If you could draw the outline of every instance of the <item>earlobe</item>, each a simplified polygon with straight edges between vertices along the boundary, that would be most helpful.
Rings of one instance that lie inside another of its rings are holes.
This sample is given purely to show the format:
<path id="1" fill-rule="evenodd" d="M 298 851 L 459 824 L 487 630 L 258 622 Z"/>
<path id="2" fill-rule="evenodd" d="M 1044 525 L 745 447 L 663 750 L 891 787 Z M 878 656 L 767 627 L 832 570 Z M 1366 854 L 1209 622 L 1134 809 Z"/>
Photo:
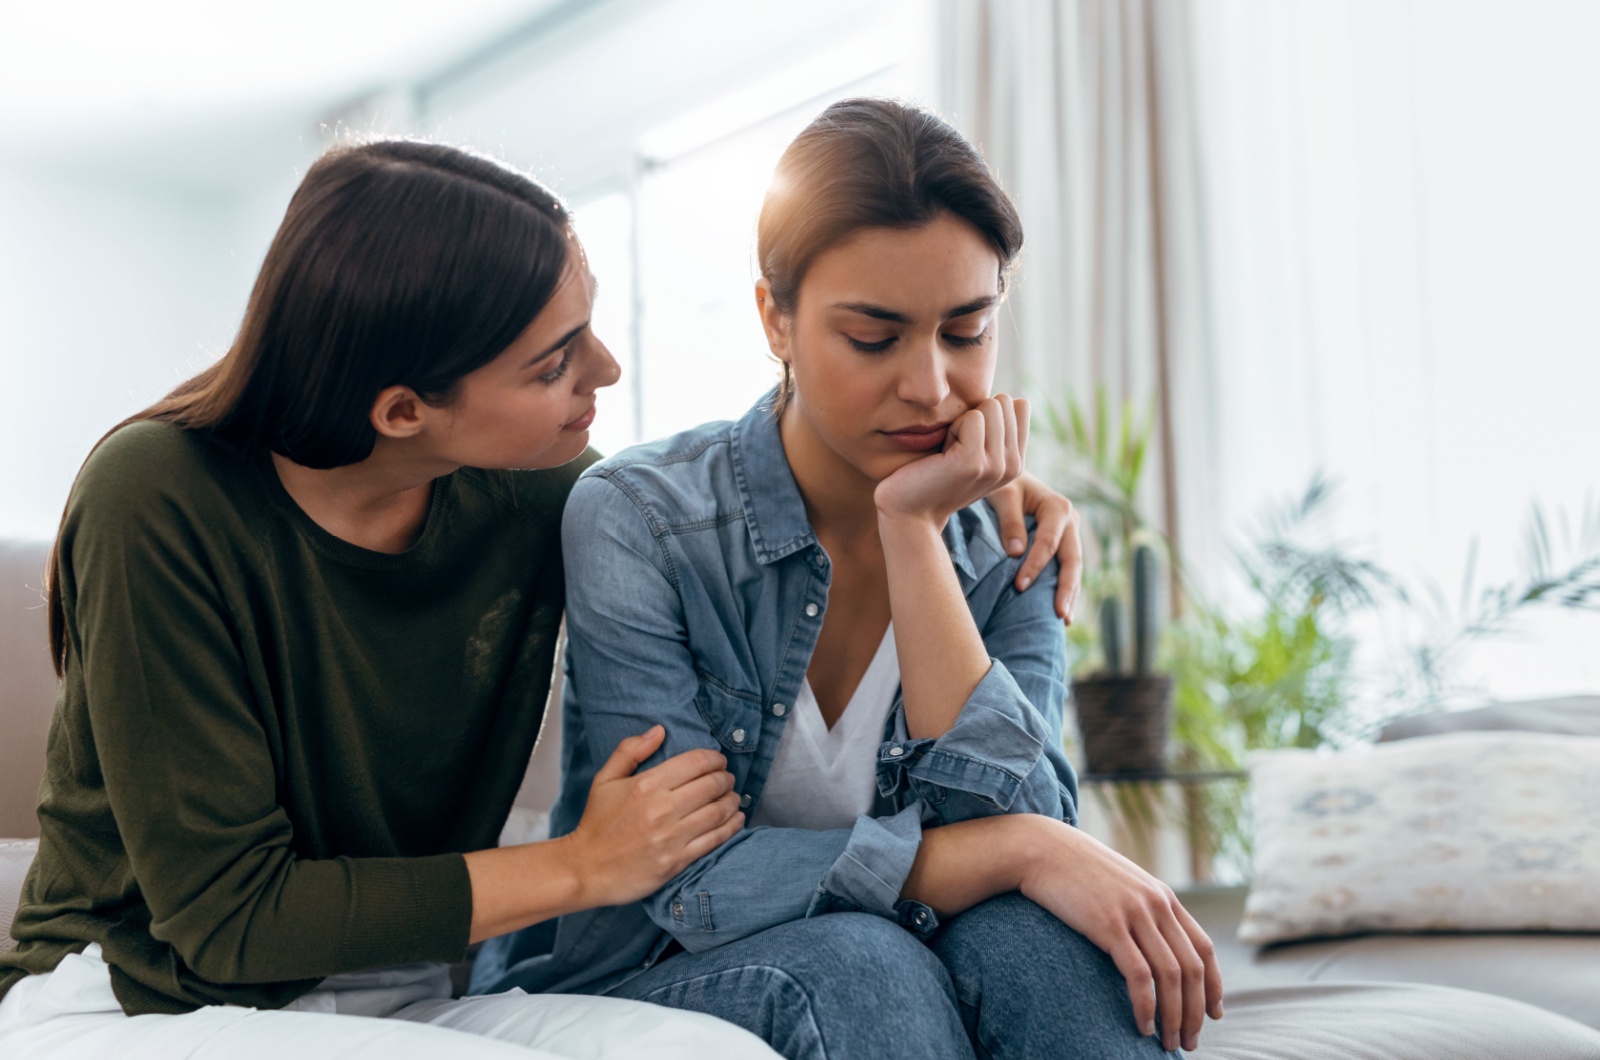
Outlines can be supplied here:
<path id="1" fill-rule="evenodd" d="M 425 405 L 410 387 L 396 385 L 383 389 L 375 399 L 370 415 L 370 423 L 380 435 L 392 438 L 408 438 L 420 433 L 424 425 Z"/>

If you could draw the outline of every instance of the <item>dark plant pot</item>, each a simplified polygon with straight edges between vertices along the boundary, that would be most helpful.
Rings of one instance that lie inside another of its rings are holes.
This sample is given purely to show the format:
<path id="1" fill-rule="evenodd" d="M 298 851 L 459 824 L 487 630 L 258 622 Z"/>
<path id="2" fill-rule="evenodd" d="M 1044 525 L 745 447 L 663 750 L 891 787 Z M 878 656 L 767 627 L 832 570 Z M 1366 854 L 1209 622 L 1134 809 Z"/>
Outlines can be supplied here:
<path id="1" fill-rule="evenodd" d="M 1174 679 L 1166 673 L 1136 676 L 1098 675 L 1073 681 L 1072 691 L 1087 773 L 1159 773 L 1167 767 L 1167 745 L 1172 723 Z"/>

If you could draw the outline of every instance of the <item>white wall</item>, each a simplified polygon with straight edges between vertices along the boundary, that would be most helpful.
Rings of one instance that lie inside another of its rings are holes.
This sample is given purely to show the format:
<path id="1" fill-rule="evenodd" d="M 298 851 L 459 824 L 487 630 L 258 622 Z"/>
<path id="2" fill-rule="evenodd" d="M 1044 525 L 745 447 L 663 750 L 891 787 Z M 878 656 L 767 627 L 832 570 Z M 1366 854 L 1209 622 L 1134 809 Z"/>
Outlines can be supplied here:
<path id="1" fill-rule="evenodd" d="M 11 400 L 0 431 L 0 536 L 52 536 L 73 477 L 93 443 L 119 420 L 144 406 L 225 349 L 240 319 L 253 277 L 294 181 L 294 159 L 247 185 L 191 184 L 115 173 L 113 159 L 105 166 L 11 164 L 0 168 L 0 366 Z"/>

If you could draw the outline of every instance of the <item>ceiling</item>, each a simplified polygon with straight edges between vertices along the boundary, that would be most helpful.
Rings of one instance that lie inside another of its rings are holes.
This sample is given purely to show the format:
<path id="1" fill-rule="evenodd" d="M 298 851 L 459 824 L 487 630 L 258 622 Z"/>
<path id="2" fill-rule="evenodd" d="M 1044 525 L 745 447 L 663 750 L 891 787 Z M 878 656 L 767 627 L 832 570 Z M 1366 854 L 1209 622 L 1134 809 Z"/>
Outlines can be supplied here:
<path id="1" fill-rule="evenodd" d="M 192 128 L 225 120 L 334 107 L 364 93 L 423 77 L 505 34 L 569 4 L 571 0 L 299 0 L 275 0 L 271 5 L 209 0 L 0 0 L 0 139 L 6 153 L 57 152 L 105 138 Z"/>

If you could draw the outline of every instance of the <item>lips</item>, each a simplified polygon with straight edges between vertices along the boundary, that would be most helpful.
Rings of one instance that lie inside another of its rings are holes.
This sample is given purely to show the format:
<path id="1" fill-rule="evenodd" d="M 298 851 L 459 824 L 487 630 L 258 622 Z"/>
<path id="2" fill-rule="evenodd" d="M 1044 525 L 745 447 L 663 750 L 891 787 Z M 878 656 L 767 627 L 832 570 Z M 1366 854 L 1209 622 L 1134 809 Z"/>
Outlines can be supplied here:
<path id="1" fill-rule="evenodd" d="M 563 426 L 563 430 L 575 432 L 580 432 L 588 429 L 595 419 L 596 411 L 596 406 L 592 405 L 581 417 Z"/>
<path id="2" fill-rule="evenodd" d="M 879 432 L 886 438 L 903 450 L 923 452 L 943 447 L 949 428 L 948 422 L 928 425 L 921 425 L 889 431 Z"/>

